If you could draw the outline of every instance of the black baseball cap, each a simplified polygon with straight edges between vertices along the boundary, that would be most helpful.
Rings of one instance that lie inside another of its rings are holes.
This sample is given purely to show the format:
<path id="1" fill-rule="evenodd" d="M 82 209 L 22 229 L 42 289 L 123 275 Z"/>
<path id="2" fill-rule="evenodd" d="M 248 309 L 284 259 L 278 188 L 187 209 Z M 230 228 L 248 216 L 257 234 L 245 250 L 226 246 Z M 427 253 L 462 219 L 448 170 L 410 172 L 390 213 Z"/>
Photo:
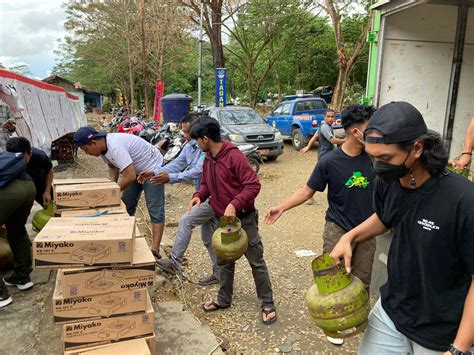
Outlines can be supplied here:
<path id="1" fill-rule="evenodd" d="M 93 128 L 91 127 L 85 126 L 87 127 L 82 127 L 77 130 L 74 136 L 74 140 L 77 145 L 81 146 L 89 143 L 93 140 L 99 138 L 107 136 L 107 132 L 102 132 L 104 131 L 99 132 Z"/>
<path id="2" fill-rule="evenodd" d="M 369 121 L 364 138 L 368 143 L 378 143 L 389 144 L 409 142 L 427 133 L 428 129 L 420 112 L 412 105 L 406 102 L 400 101 L 395 102 L 391 102 L 379 108 L 373 115 Z M 372 129 L 380 133 L 383 137 L 372 137 L 367 135 Z"/>

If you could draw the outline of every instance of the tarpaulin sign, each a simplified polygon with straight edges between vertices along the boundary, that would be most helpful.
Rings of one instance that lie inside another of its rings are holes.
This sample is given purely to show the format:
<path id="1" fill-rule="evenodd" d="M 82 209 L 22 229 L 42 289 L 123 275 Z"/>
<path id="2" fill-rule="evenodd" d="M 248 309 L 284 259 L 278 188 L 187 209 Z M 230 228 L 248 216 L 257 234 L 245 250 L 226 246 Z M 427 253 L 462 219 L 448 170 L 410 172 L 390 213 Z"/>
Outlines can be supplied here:
<path id="1" fill-rule="evenodd" d="M 164 81 L 160 80 L 159 79 L 156 83 L 155 97 L 154 104 L 154 110 L 153 119 L 156 123 L 160 121 L 161 107 L 161 98 L 163 97 L 164 91 Z"/>
<path id="2" fill-rule="evenodd" d="M 225 107 L 226 105 L 226 68 L 217 68 L 216 71 L 216 106 L 219 107 Z"/>

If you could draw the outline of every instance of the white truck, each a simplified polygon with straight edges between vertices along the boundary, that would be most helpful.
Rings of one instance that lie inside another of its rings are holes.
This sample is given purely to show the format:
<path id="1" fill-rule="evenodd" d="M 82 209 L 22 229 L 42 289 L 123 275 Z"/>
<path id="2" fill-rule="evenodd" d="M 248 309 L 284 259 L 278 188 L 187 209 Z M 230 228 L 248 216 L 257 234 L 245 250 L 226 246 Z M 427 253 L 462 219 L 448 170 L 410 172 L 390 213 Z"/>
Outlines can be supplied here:
<path id="1" fill-rule="evenodd" d="M 450 158 L 454 158 L 462 152 L 464 137 L 470 118 L 474 116 L 474 0 L 382 0 L 372 5 L 372 10 L 377 10 L 373 30 L 368 36 L 371 42 L 371 55 L 367 91 L 367 101 L 378 107 L 392 101 L 406 101 L 418 108 L 423 115 L 429 128 L 439 132 L 446 140 L 450 154 Z"/>

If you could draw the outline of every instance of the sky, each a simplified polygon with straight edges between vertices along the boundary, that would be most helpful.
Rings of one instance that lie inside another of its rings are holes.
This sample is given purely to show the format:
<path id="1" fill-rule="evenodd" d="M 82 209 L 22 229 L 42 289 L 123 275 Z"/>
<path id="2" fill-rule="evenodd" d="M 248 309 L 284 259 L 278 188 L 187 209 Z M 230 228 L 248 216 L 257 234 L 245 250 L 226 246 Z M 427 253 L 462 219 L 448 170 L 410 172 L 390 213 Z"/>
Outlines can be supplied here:
<path id="1" fill-rule="evenodd" d="M 31 77 L 38 79 L 42 79 L 50 75 L 50 73 L 55 64 L 55 56 L 54 51 L 58 46 L 57 40 L 64 37 L 66 34 L 63 25 L 66 19 L 66 15 L 62 5 L 66 0 L 0 0 L 0 62 L 6 67 L 10 67 L 17 64 L 26 64 L 30 67 Z"/>

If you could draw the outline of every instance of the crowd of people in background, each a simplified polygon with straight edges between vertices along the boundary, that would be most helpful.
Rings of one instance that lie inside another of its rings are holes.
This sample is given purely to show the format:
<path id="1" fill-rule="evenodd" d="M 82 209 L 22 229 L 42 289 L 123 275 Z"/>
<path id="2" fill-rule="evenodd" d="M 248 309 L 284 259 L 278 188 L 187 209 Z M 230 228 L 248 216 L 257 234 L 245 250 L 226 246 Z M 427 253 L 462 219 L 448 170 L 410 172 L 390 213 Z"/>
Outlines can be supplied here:
<path id="1" fill-rule="evenodd" d="M 329 109 L 319 131 L 302 151 L 303 155 L 319 140 L 318 160 L 306 184 L 284 201 L 268 210 L 263 221 L 268 224 L 276 223 L 284 212 L 311 200 L 317 191 L 327 191 L 328 206 L 322 238 L 324 252 L 345 264 L 347 271 L 360 278 L 369 291 L 376 237 L 392 229 L 393 238 L 388 257 L 388 279 L 381 289 L 381 296 L 369 314 L 369 324 L 359 348 L 359 354 L 407 353 L 412 354 L 469 354 L 474 343 L 474 185 L 462 176 L 447 171 L 448 155 L 440 135 L 428 129 L 420 112 L 407 102 L 393 102 L 376 109 L 363 105 L 352 105 L 341 112 L 345 138 L 337 138 L 331 126 L 336 114 Z M 222 140 L 219 123 L 211 118 L 190 114 L 182 118 L 181 125 L 187 144 L 175 161 L 163 167 L 163 156 L 153 145 L 134 135 L 100 132 L 90 127 L 82 127 L 75 134 L 75 143 L 87 154 L 101 158 L 108 167 L 111 180 L 118 183 L 128 213 L 134 216 L 143 191 L 152 227 L 152 250 L 159 268 L 167 273 L 182 275 L 183 259 L 194 229 L 200 225 L 202 241 L 209 254 L 213 272 L 199 280 L 201 286 L 219 284 L 218 296 L 202 304 L 203 312 L 214 312 L 232 306 L 236 263 L 218 259 L 210 243 L 221 217 L 232 223 L 238 217 L 250 241 L 245 255 L 250 265 L 261 310 L 261 321 L 268 326 L 278 319 L 269 271 L 265 262 L 262 238 L 259 232 L 259 212 L 254 205 L 262 184 L 242 153 L 231 142 Z M 6 286 L 15 286 L 22 290 L 31 288 L 31 244 L 24 226 L 34 200 L 45 206 L 51 202 L 52 165 L 46 154 L 31 146 L 25 138 L 9 136 L 15 129 L 14 121 L 5 120 L 0 131 L 0 152 L 0 168 L 15 170 L 12 174 L 0 174 L 0 225 L 5 224 L 15 263 L 14 271 L 0 282 L 0 308 L 12 302 Z M 195 188 L 186 213 L 181 218 L 169 258 L 160 252 L 165 220 L 165 185 L 190 182 Z M 466 133 L 464 149 L 459 160 L 451 164 L 461 170 L 470 164 L 474 141 L 474 118 Z M 327 337 L 329 342 L 339 345 L 343 343 L 342 338 Z"/>

